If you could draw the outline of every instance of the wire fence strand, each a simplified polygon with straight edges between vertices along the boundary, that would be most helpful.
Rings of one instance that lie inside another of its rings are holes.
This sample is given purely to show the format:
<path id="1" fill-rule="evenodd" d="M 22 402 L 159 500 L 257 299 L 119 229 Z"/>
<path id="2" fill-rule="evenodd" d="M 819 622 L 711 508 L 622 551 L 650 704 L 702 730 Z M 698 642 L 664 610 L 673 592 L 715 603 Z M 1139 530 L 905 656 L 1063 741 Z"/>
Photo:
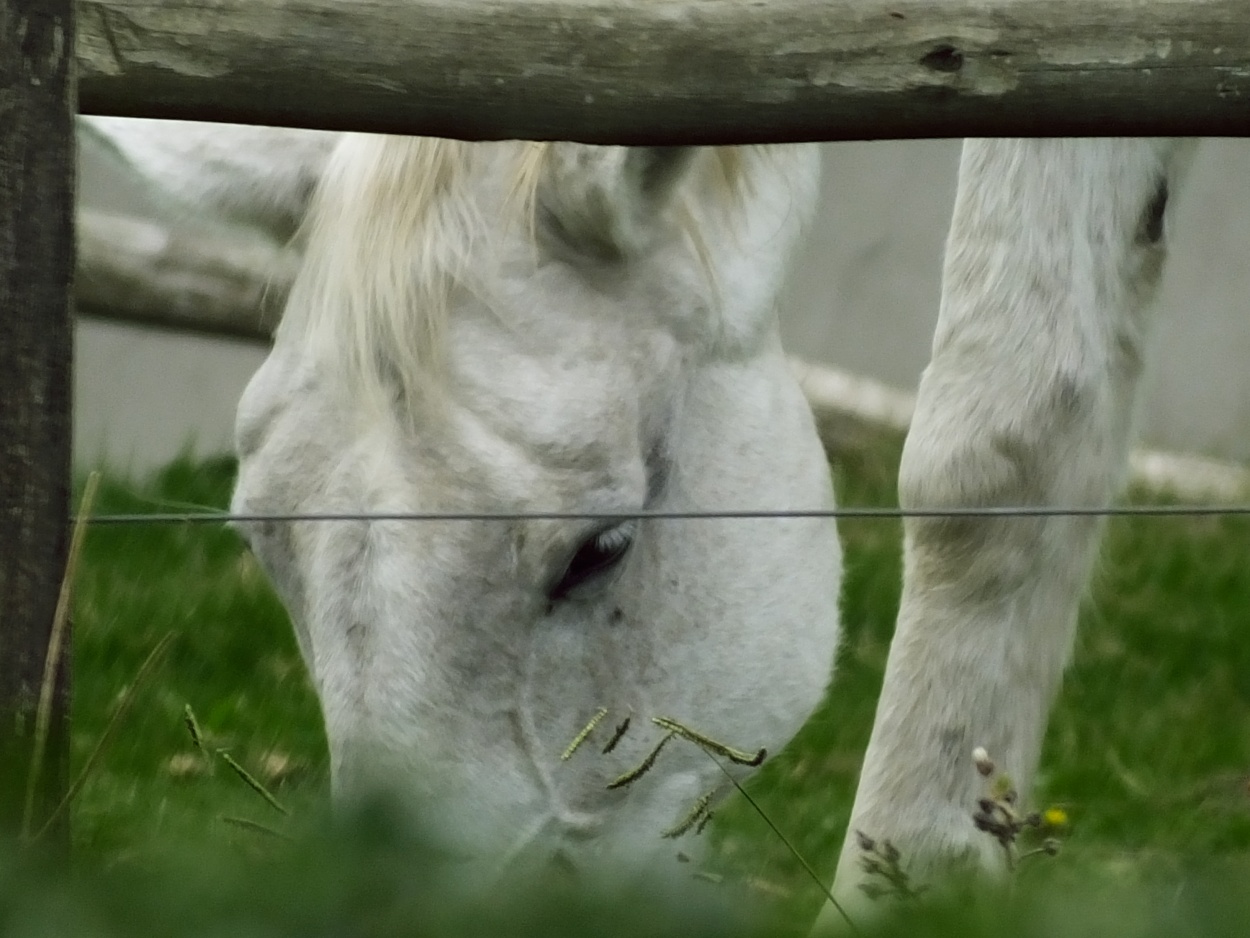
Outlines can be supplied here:
<path id="1" fill-rule="evenodd" d="M 799 519 L 825 518 L 840 519 L 1116 517 L 1169 517 L 1250 516 L 1250 504 L 1147 505 L 1100 506 L 995 506 L 940 508 L 910 508 L 863 506 L 846 506 L 829 509 L 657 510 L 616 511 L 450 511 L 345 513 L 327 512 L 293 513 L 169 512 L 97 514 L 84 519 L 87 524 L 98 526 L 121 526 L 323 522 L 412 521 L 446 522 L 457 521 L 589 520 L 619 521 L 636 520 Z"/>

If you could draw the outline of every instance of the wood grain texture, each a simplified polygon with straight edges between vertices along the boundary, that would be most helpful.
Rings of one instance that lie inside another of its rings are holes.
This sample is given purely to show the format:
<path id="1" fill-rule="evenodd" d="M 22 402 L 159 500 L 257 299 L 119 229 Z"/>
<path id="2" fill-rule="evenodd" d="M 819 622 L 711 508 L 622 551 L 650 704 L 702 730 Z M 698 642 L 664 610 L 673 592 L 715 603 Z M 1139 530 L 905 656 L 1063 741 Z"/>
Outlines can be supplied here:
<path id="1" fill-rule="evenodd" d="M 298 265 L 298 255 L 252 231 L 188 225 L 170 226 L 144 218 L 85 210 L 78 215 L 78 261 L 74 287 L 76 309 L 85 314 L 195 332 L 269 340 Z"/>
<path id="2" fill-rule="evenodd" d="M 104 318 L 268 342 L 298 265 L 298 256 L 250 233 L 224 229 L 175 229 L 144 219 L 101 213 L 79 213 L 79 267 L 74 291 L 80 311 Z M 791 365 L 816 419 L 818 433 L 831 459 L 875 444 L 883 436 L 901 437 L 908 430 L 915 405 L 915 394 L 863 376 L 793 358 Z M 1250 469 L 1196 455 L 1135 449 L 1130 458 L 1132 483 L 1195 503 L 1211 500 L 1242 501 L 1250 491 Z"/>
<path id="3" fill-rule="evenodd" d="M 1242 135 L 1250 133 L 1250 4 L 1237 0 L 564 0 L 78 0 L 80 104 L 83 112 L 435 135 L 468 139 L 531 138 L 626 144 L 714 144 L 915 137 L 1105 135 Z"/>
<path id="4" fill-rule="evenodd" d="M 35 712 L 68 543 L 72 334 L 70 312 L 70 286 L 74 267 L 72 77 L 73 6 L 70 0 L 0 0 L 0 841 L 19 830 L 34 746 Z M 66 790 L 68 766 L 68 655 L 63 655 L 32 817 L 38 828 Z M 60 847 L 68 848 L 68 827 L 57 829 Z"/>

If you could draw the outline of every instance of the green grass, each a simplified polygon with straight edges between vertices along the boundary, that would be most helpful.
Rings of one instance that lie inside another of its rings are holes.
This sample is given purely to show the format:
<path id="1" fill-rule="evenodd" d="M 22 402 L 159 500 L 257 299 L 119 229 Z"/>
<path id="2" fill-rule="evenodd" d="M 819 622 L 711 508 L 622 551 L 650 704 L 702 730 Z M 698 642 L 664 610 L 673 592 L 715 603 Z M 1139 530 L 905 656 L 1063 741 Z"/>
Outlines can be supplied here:
<path id="1" fill-rule="evenodd" d="M 194 748 L 183 722 L 184 707 L 191 704 L 213 747 L 223 748 L 272 786 L 296 810 L 322 804 L 326 787 L 326 751 L 317 705 L 283 609 L 237 536 L 218 525 L 92 527 L 87 537 L 76 584 L 72 758 L 77 768 L 85 761 L 147 654 L 168 631 L 176 638 L 150 681 L 138 689 L 130 711 L 76 802 L 72 824 L 77 855 L 109 862 L 143 857 L 189 842 L 241 836 L 219 817 L 241 815 L 267 821 L 266 808 L 219 759 L 204 759 Z M 225 507 L 232 486 L 233 463 L 225 459 L 198 463 L 180 460 L 138 488 L 105 480 L 97 500 L 96 513 L 148 512 L 186 504 Z"/>
<path id="2" fill-rule="evenodd" d="M 1196 862 L 1218 860 L 1242 868 L 1250 841 L 1250 518 L 1230 517 L 1113 518 L 1082 617 L 1075 653 L 1049 726 L 1033 803 L 1063 806 L 1073 821 L 1062 859 L 1040 861 L 1083 871 L 1121 870 L 1126 862 L 1144 876 Z M 901 522 L 851 519 L 841 525 L 847 555 L 843 613 L 846 636 L 829 700 L 787 749 L 754 780 L 758 803 L 786 830 L 796 847 L 820 870 L 831 870 L 841 845 L 881 683 L 898 601 L 901 573 Z M 821 899 L 787 850 L 765 834 L 760 822 L 738 804 L 725 843 L 735 854 L 748 855 L 760 879 L 791 887 L 801 895 L 791 905 L 798 921 L 808 920 Z M 899 445 L 895 443 L 853 456 L 834 470 L 842 504 L 894 505 Z M 1146 493 L 1134 492 L 1135 502 L 1152 501 Z"/>
<path id="3" fill-rule="evenodd" d="M 92 528 L 77 581 L 73 761 L 81 766 L 149 650 L 170 630 L 177 639 L 151 682 L 138 690 L 134 707 L 73 809 L 74 848 L 81 864 L 144 866 L 191 843 L 254 844 L 256 838 L 219 820 L 223 814 L 283 823 L 221 763 L 197 757 L 182 723 L 183 707 L 191 703 L 205 729 L 304 818 L 317 816 L 326 799 L 326 755 L 317 708 L 283 612 L 253 562 L 230 531 L 204 526 Z M 1127 868 L 1143 880 L 1201 861 L 1242 869 L 1250 838 L 1250 519 L 1121 518 L 1111 522 L 1103 561 L 1086 605 L 1075 655 L 1046 742 L 1036 803 L 1065 805 L 1074 823 L 1064 856 L 1046 862 L 1058 877 Z M 846 548 L 845 640 L 831 697 L 789 748 L 769 761 L 750 786 L 760 804 L 818 871 L 831 872 L 843 834 L 883 672 L 900 589 L 900 524 L 891 520 L 852 520 L 841 525 Z M 719 812 L 714 834 L 725 866 L 770 893 L 784 895 L 784 913 L 793 922 L 809 921 L 821 898 L 794 858 L 740 798 Z M 160 510 L 170 502 L 225 506 L 233 467 L 219 461 L 180 461 L 140 487 L 106 481 L 96 510 L 101 512 Z M 840 501 L 847 505 L 893 505 L 898 442 L 846 457 L 834 470 Z"/>

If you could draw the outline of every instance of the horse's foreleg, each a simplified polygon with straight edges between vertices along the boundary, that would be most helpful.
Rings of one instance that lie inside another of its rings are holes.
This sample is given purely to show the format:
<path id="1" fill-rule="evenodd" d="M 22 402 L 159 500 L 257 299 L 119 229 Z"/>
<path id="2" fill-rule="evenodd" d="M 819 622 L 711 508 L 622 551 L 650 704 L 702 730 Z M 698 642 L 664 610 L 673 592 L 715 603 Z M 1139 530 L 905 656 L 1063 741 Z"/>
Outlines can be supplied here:
<path id="1" fill-rule="evenodd" d="M 1146 308 L 1162 267 L 1163 212 L 1189 148 L 1167 140 L 985 140 L 966 143 L 944 273 L 942 305 L 931 363 L 924 375 L 900 474 L 900 504 L 909 509 L 1106 505 L 1117 492 L 1126 458 L 1132 405 L 1146 340 Z M 1048 712 L 1071 648 L 1080 597 L 1098 544 L 1101 523 L 1091 517 L 913 518 L 906 521 L 904 585 L 897 627 L 835 887 L 841 898 L 861 904 L 864 878 L 855 831 L 895 844 L 914 873 L 924 879 L 939 861 L 968 859 L 982 867 L 1002 864 L 1002 847 L 975 827 L 971 818 L 986 787 L 972 760 L 973 749 L 982 746 L 1025 794 L 1037 763 Z"/>

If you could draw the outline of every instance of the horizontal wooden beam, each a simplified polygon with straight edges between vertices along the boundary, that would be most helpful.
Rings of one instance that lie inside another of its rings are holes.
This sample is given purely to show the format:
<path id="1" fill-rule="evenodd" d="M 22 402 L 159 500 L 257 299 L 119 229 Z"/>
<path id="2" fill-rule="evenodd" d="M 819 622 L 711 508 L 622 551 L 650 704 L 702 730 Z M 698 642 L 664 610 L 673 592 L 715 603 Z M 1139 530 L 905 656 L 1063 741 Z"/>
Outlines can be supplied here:
<path id="1" fill-rule="evenodd" d="M 170 226 L 145 218 L 80 209 L 77 219 L 77 267 L 74 282 L 74 302 L 79 313 L 161 327 L 268 341 L 276 323 L 300 260 L 296 254 L 251 231 L 197 226 Z"/>
<path id="2" fill-rule="evenodd" d="M 854 139 L 981 136 L 1244 135 L 1250 132 L 1250 4 L 1241 0 L 78 0 L 79 105 L 84 113 L 190 119 L 485 139 L 522 138 L 629 144 L 719 144 Z"/>
<path id="3" fill-rule="evenodd" d="M 831 459 L 872 445 L 886 434 L 900 439 L 909 429 L 915 406 L 915 395 L 867 377 L 791 357 L 791 367 L 814 414 L 820 438 Z M 1244 502 L 1250 490 L 1250 467 L 1194 454 L 1134 448 L 1129 455 L 1129 483 L 1133 486 L 1195 504 L 1217 501 L 1232 503 Z"/>
<path id="4" fill-rule="evenodd" d="M 299 262 L 296 255 L 245 232 L 222 229 L 173 229 L 151 220 L 103 213 L 79 212 L 79 243 L 75 298 L 80 312 L 99 317 L 191 332 L 217 334 L 268 342 Z M 915 405 L 915 395 L 862 376 L 792 358 L 791 365 L 814 414 L 821 440 L 832 458 L 871 445 L 885 434 L 900 436 L 909 428 Z M 1216 499 L 1243 502 L 1250 490 L 1250 469 L 1198 456 L 1135 450 L 1130 457 L 1132 483 L 1194 502 Z"/>

